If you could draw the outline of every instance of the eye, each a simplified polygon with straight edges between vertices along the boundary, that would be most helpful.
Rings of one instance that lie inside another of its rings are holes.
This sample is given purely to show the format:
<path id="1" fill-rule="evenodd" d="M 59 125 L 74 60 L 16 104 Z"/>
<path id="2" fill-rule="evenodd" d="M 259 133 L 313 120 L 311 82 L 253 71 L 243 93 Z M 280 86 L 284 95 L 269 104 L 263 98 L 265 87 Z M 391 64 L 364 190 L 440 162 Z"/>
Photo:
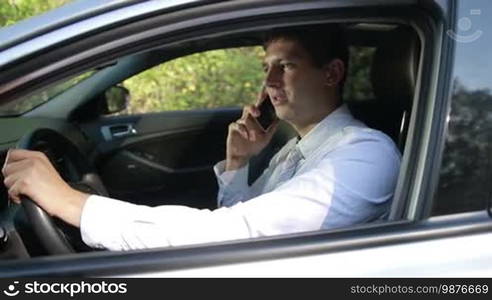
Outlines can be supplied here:
<path id="1" fill-rule="evenodd" d="M 291 62 L 283 62 L 285 63 L 281 63 L 281 65 L 282 69 L 287 70 L 293 69 L 295 66 L 295 64 Z"/>

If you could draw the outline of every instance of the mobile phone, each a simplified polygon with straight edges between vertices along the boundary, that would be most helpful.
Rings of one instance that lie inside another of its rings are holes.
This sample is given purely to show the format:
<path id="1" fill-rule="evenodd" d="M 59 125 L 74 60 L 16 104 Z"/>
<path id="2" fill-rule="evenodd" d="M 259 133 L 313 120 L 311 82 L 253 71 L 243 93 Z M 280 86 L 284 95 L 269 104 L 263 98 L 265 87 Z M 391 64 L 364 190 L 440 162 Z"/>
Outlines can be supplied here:
<path id="1" fill-rule="evenodd" d="M 256 118 L 258 122 L 265 131 L 266 131 L 275 119 L 277 118 L 274 107 L 268 95 L 266 95 L 265 98 L 259 107 L 260 112 L 260 116 Z"/>

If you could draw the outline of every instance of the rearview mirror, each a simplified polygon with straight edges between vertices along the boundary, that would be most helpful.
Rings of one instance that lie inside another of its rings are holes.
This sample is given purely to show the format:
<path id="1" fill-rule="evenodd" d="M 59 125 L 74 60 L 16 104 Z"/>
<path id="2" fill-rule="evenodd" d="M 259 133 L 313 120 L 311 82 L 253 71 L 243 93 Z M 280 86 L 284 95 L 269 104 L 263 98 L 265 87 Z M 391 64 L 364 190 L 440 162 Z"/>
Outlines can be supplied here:
<path id="1" fill-rule="evenodd" d="M 122 111 L 126 109 L 128 105 L 130 97 L 130 93 L 129 90 L 122 86 L 114 86 L 105 91 L 104 97 L 105 101 L 105 109 L 104 114 L 111 114 L 116 113 Z"/>

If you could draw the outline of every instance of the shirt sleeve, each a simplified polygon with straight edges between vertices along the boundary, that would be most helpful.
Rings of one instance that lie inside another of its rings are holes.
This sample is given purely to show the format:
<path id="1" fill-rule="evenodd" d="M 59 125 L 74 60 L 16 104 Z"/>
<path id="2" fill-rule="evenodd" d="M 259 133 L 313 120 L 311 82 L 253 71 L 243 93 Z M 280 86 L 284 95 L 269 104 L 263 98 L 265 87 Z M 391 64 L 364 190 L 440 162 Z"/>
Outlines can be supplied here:
<path id="1" fill-rule="evenodd" d="M 191 244 L 206 243 L 248 238 L 252 236 L 246 221 L 237 211 L 225 207 L 212 211 L 205 209 L 197 209 L 184 206 L 167 205 L 156 207 L 137 205 L 101 196 L 91 195 L 84 205 L 81 218 L 80 230 L 83 241 L 88 245 L 95 248 L 105 248 L 111 250 L 126 250 L 187 245 Z"/>
<path id="2" fill-rule="evenodd" d="M 246 200 L 251 198 L 249 194 L 250 189 L 248 182 L 249 164 L 247 164 L 241 168 L 236 170 L 229 171 L 225 171 L 225 160 L 218 163 L 214 166 L 214 170 L 217 180 L 219 189 L 217 196 L 218 207 L 226 206 L 227 207 L 233 206 L 235 204 Z"/>

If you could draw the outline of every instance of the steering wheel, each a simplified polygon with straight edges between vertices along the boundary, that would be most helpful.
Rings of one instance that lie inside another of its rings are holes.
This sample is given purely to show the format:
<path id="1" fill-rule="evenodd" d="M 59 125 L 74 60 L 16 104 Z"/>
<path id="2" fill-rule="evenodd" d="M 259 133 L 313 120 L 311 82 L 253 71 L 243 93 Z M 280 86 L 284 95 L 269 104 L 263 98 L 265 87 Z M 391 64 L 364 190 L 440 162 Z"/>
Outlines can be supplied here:
<path id="1" fill-rule="evenodd" d="M 62 178 L 74 188 L 87 193 L 107 196 L 107 192 L 99 176 L 93 169 L 89 161 L 71 141 L 53 129 L 44 128 L 37 129 L 22 137 L 17 144 L 17 149 L 35 150 L 44 152 L 57 170 Z M 23 196 L 21 202 L 29 221 L 31 222 L 34 233 L 38 236 L 41 243 L 49 254 L 63 254 L 74 253 L 78 251 L 86 251 L 91 249 L 83 243 L 78 229 L 59 220 L 53 218 L 43 209 L 33 201 L 27 197 Z"/>

